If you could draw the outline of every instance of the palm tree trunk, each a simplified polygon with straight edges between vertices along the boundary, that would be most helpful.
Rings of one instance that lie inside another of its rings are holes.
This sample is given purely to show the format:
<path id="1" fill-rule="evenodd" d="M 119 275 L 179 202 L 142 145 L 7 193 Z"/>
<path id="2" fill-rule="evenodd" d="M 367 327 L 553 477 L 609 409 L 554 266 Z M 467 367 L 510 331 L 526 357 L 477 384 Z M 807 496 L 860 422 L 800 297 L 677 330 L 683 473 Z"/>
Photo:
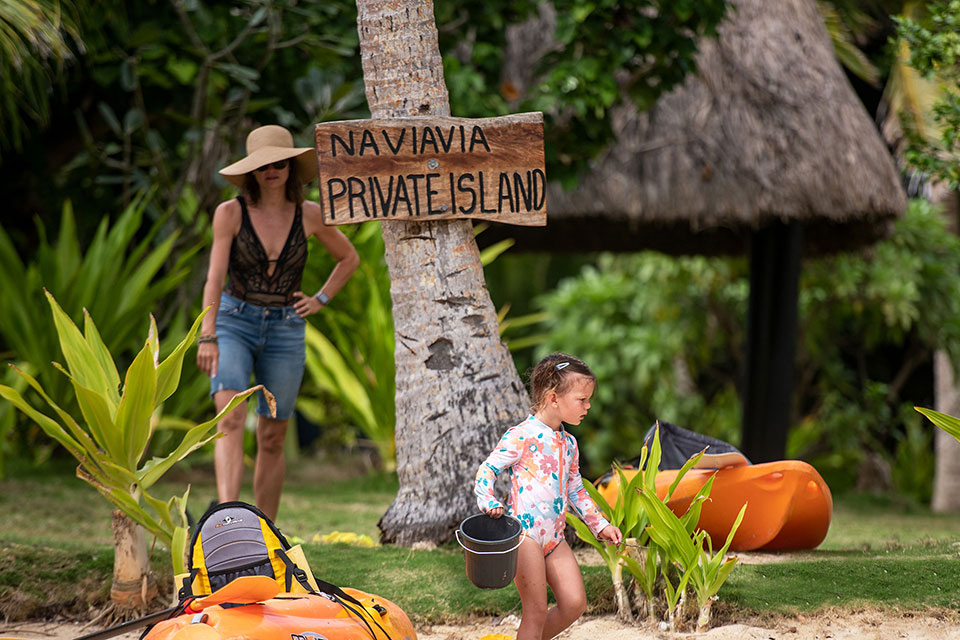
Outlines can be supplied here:
<path id="1" fill-rule="evenodd" d="M 953 512 L 960 511 L 960 442 L 941 429 L 935 429 L 935 474 L 931 509 L 936 512 Z M 934 355 L 934 378 L 936 410 L 952 415 L 960 415 L 960 393 L 949 357 L 943 350 L 937 350 Z"/>
<path id="2" fill-rule="evenodd" d="M 124 610 L 142 610 L 157 596 L 156 584 L 150 570 L 144 530 L 120 510 L 114 510 L 112 528 L 114 532 L 114 571 L 111 589 L 111 602 L 118 608 Z"/>
<path id="3" fill-rule="evenodd" d="M 500 342 L 495 310 L 487 290 L 471 223 L 461 220 L 417 223 L 381 222 L 391 286 L 396 343 L 396 444 L 399 493 L 379 524 L 383 541 L 407 545 L 420 541 L 441 542 L 449 539 L 460 521 L 477 510 L 471 490 L 478 465 L 493 448 L 501 433 L 526 415 L 527 397 L 507 348 Z M 373 118 L 449 115 L 449 102 L 438 45 L 432 0 L 358 0 L 358 26 L 367 100 Z"/>
<path id="4" fill-rule="evenodd" d="M 617 614 L 617 618 L 626 623 L 634 623 L 634 618 L 626 583 L 623 576 L 623 571 L 624 563 L 619 560 L 612 572 L 612 578 Z"/>

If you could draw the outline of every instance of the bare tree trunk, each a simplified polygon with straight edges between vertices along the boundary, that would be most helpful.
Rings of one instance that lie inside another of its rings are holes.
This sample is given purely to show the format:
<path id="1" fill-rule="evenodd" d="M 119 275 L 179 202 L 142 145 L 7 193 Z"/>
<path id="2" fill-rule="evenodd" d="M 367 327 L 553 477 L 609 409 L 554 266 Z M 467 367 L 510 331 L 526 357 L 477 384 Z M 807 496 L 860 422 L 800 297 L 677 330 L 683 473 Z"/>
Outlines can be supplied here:
<path id="1" fill-rule="evenodd" d="M 114 532 L 114 565 L 113 582 L 111 588 L 111 602 L 120 609 L 129 610 L 142 610 L 157 596 L 156 585 L 150 570 L 144 530 L 120 510 L 114 510 L 112 528 Z"/>
<path id="2" fill-rule="evenodd" d="M 416 223 L 381 222 L 390 277 L 396 342 L 396 441 L 399 493 L 379 524 L 383 541 L 407 545 L 420 541 L 445 542 L 463 519 L 477 510 L 471 491 L 477 466 L 495 445 L 501 433 L 524 417 L 528 399 L 509 353 L 500 340 L 495 311 L 487 290 L 471 224 L 463 220 Z M 431 0 L 358 0 L 358 26 L 367 100 L 373 118 L 450 115 Z"/>
<path id="3" fill-rule="evenodd" d="M 953 512 L 960 511 L 960 442 L 941 429 L 935 429 L 935 474 L 931 509 L 937 512 Z M 945 351 L 939 350 L 934 353 L 934 381 L 936 410 L 953 416 L 960 415 L 960 393 L 950 360 Z"/>

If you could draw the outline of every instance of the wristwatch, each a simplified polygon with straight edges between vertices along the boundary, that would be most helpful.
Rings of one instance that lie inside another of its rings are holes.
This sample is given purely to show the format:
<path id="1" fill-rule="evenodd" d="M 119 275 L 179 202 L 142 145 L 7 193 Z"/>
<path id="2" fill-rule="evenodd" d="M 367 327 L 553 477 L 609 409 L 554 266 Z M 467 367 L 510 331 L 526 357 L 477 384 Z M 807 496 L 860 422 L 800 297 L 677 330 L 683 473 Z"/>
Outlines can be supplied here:
<path id="1" fill-rule="evenodd" d="M 330 299 L 324 292 L 320 291 L 314 297 L 320 302 L 322 306 L 326 306 L 329 303 Z"/>

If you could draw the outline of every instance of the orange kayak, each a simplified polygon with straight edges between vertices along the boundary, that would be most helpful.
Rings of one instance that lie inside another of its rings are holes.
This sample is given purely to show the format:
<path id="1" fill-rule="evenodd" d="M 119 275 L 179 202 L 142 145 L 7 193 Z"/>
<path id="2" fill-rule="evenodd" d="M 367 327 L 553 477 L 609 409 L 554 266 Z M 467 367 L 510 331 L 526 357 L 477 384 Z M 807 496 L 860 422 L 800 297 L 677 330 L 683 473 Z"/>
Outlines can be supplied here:
<path id="1" fill-rule="evenodd" d="M 219 640 L 225 638 L 255 638 L 259 640 L 399 640 L 416 640 L 417 636 L 409 619 L 401 609 L 386 599 L 345 587 L 343 591 L 352 596 L 363 605 L 363 610 L 353 614 L 339 604 L 322 595 L 285 593 L 260 602 L 236 606 L 228 604 L 208 607 L 200 613 L 188 613 L 156 624 L 143 640 Z M 356 605 L 347 603 L 356 610 Z"/>
<path id="2" fill-rule="evenodd" d="M 826 536 L 832 515 L 832 495 L 824 480 L 812 466 L 803 461 L 787 460 L 719 469 L 691 469 L 684 475 L 667 505 L 675 514 L 683 515 L 697 492 L 711 476 L 715 477 L 709 500 L 703 504 L 698 526 L 709 534 L 715 547 L 722 546 L 744 502 L 748 504 L 744 517 L 731 545 L 733 551 L 815 549 Z M 659 471 L 656 478 L 657 495 L 662 499 L 676 476 L 676 470 Z M 597 488 L 611 506 L 616 503 L 619 481 L 615 473 L 610 481 Z M 624 469 L 625 474 L 629 480 L 638 472 L 632 469 Z"/>

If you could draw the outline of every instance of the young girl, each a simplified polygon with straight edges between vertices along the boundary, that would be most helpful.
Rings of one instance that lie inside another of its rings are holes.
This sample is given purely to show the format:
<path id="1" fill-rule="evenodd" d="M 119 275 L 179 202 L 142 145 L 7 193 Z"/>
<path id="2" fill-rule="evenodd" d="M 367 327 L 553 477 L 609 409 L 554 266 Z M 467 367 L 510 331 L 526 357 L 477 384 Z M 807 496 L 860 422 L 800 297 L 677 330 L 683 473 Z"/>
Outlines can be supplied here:
<path id="1" fill-rule="evenodd" d="M 521 598 L 522 616 L 516 640 L 539 640 L 552 638 L 572 624 L 586 609 L 586 596 L 578 563 L 563 536 L 567 506 L 571 505 L 599 539 L 619 544 L 623 538 L 620 530 L 606 521 L 584 488 L 579 470 L 579 455 L 576 439 L 564 429 L 564 423 L 577 426 L 589 410 L 596 377 L 582 361 L 566 354 L 558 353 L 543 358 L 533 370 L 530 381 L 533 415 L 504 433 L 497 447 L 478 468 L 475 489 L 480 509 L 492 517 L 500 518 L 505 510 L 494 494 L 495 479 L 505 467 L 510 470 L 511 484 L 507 513 L 519 518 L 524 530 L 524 537 L 519 547 L 515 583 Z M 552 588 L 557 605 L 547 610 L 547 584 Z"/>

